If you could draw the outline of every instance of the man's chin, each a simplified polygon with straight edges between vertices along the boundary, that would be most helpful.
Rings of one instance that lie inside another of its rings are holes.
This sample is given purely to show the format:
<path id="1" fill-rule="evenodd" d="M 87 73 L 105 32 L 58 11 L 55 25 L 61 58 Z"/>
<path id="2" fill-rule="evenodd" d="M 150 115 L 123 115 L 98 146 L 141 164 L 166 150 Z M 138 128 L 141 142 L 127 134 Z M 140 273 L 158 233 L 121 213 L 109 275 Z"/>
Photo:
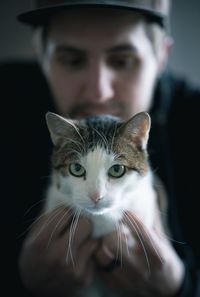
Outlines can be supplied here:
<path id="1" fill-rule="evenodd" d="M 110 110 L 89 110 L 85 111 L 82 111 L 78 113 L 77 113 L 72 117 L 78 119 L 90 117 L 95 116 L 110 115 L 118 117 L 120 117 L 120 113 L 119 112 L 115 112 L 114 110 L 114 112 Z"/>
<path id="2" fill-rule="evenodd" d="M 70 113 L 70 117 L 76 119 L 89 117 L 93 116 L 108 115 L 108 114 L 111 115 L 119 117 L 122 115 L 122 110 L 117 106 L 113 106 L 106 104 L 102 105 L 94 104 L 82 104 L 84 105 L 77 106 L 72 109 Z"/>

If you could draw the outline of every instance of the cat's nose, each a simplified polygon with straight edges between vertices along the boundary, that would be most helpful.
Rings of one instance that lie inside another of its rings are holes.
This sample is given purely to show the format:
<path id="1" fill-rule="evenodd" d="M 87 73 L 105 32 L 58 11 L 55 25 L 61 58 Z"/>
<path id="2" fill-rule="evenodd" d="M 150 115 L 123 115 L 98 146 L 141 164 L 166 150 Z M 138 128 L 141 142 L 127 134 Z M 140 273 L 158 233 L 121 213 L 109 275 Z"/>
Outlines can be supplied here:
<path id="1" fill-rule="evenodd" d="M 94 193 L 89 194 L 89 198 L 96 204 L 100 202 L 99 201 L 103 198 L 99 193 L 96 192 Z"/>

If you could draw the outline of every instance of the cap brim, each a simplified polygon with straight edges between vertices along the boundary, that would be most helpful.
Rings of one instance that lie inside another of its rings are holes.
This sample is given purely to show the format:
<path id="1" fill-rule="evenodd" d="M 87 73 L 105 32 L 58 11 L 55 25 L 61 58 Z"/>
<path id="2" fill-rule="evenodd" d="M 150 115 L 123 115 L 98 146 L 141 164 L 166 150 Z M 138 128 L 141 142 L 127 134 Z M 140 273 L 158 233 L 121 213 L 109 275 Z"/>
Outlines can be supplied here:
<path id="1" fill-rule="evenodd" d="M 26 12 L 23 13 L 17 16 L 17 18 L 20 22 L 33 26 L 40 26 L 46 24 L 50 17 L 54 14 L 64 9 L 67 9 L 72 8 L 76 6 L 83 7 L 91 7 L 93 6 L 98 7 L 117 8 L 135 11 L 135 12 L 139 12 L 147 16 L 162 26 L 164 26 L 164 24 L 166 16 L 159 12 L 156 12 L 153 10 L 148 9 L 140 7 L 130 7 L 130 5 L 120 4 L 122 5 L 118 4 L 117 5 L 106 3 L 108 4 L 86 4 L 75 3 L 73 4 L 68 4 L 53 6 L 46 8 L 42 8 L 33 10 Z"/>

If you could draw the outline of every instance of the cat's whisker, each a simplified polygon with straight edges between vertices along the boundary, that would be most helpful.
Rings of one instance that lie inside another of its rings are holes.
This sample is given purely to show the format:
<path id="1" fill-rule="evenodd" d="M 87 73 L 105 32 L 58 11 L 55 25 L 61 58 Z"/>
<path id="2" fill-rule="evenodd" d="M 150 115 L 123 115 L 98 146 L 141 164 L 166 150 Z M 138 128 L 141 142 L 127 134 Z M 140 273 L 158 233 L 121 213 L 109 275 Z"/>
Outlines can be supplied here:
<path id="1" fill-rule="evenodd" d="M 44 224 L 42 226 L 38 232 L 35 236 L 35 238 L 39 237 L 39 235 L 43 232 L 45 228 L 47 228 L 52 221 L 64 211 L 64 210 L 59 208 L 53 212 L 55 213 L 51 215 L 48 221 Z M 43 216 L 49 213 L 48 212 L 48 211 L 44 213 L 40 216 L 33 222 L 32 226 L 39 221 L 42 217 Z"/>
<path id="2" fill-rule="evenodd" d="M 130 257 L 130 254 L 128 241 L 127 234 L 124 234 L 125 238 L 126 249 L 128 257 Z M 125 211 L 123 211 L 123 215 L 125 215 Z"/>
<path id="3" fill-rule="evenodd" d="M 125 237 L 126 249 L 128 257 L 130 257 L 130 254 L 128 242 L 127 236 L 125 233 Z"/>
<path id="4" fill-rule="evenodd" d="M 45 199 L 47 198 L 43 199 L 42 199 L 35 203 L 31 206 L 25 211 L 24 216 L 28 215 L 32 210 L 33 208 L 37 206 L 41 203 L 47 200 Z"/>
<path id="5" fill-rule="evenodd" d="M 159 236 L 160 234 L 160 238 L 161 237 L 165 239 L 167 239 L 172 242 L 182 245 L 188 244 L 185 242 L 174 239 L 171 237 L 167 235 L 163 232 L 160 232 Z"/>
<path id="6" fill-rule="evenodd" d="M 71 248 L 72 238 L 72 234 L 73 226 L 76 214 L 76 212 L 75 212 L 72 219 L 69 231 L 69 236 L 68 247 L 67 251 L 66 262 L 68 263 L 70 262 L 69 258 L 71 257 L 71 259 L 74 267 L 74 265 L 73 256 Z"/>
<path id="7" fill-rule="evenodd" d="M 132 219 L 132 220 L 130 218 L 128 214 L 126 213 L 124 213 L 124 214 L 126 218 L 129 222 L 135 231 L 141 245 L 144 252 L 145 260 L 146 258 L 147 268 L 150 275 L 151 273 L 151 271 L 150 264 L 148 256 L 143 240 L 143 238 L 140 232 L 139 228 L 137 224 L 133 218 Z M 133 222 L 131 221 L 133 220 Z M 134 224 L 132 223 L 134 222 Z"/>
<path id="8" fill-rule="evenodd" d="M 147 233 L 144 229 L 144 231 L 150 242 L 152 246 L 152 247 L 157 255 L 161 262 L 162 264 L 163 262 L 163 260 L 161 256 L 156 248 L 156 247 L 148 233 L 148 231 Z M 137 226 L 138 227 L 137 223 L 135 221 L 135 223 Z"/>
<path id="9" fill-rule="evenodd" d="M 170 231 L 169 232 L 167 225 L 166 228 L 166 233 L 165 233 L 160 230 L 159 229 L 159 234 L 157 235 L 161 235 L 159 236 L 165 239 L 168 239 L 170 241 L 178 244 L 185 245 L 186 243 L 187 242 L 180 241 L 173 238 L 169 235 Z M 165 218 L 161 220 L 165 222 L 167 219 L 167 213 L 159 209 L 157 209 L 157 213 L 158 211 L 162 218 L 163 217 Z M 166 223 L 165 223 L 166 225 L 168 224 Z"/>
<path id="10" fill-rule="evenodd" d="M 81 209 L 78 209 L 76 212 L 75 219 L 72 231 L 72 236 L 74 237 L 75 232 L 78 222 L 81 212 Z"/>
<path id="11" fill-rule="evenodd" d="M 120 242 L 119 240 L 120 244 L 120 263 L 122 267 L 122 253 L 123 255 L 122 250 L 123 250 L 122 241 L 122 235 L 121 230 L 122 228 L 120 224 L 117 225 L 119 225 L 119 229 L 120 233 L 119 231 L 119 236 Z"/>
<path id="12" fill-rule="evenodd" d="M 161 238 L 166 239 L 172 242 L 182 245 L 186 245 L 187 243 L 186 242 L 177 240 L 171 237 L 165 233 L 161 231 L 160 230 L 158 235 L 159 235 Z"/>
<path id="13" fill-rule="evenodd" d="M 117 233 L 117 249 L 116 262 L 117 260 L 117 259 L 121 259 L 120 263 L 121 263 L 122 266 L 122 255 L 121 257 L 122 253 L 121 246 L 120 240 L 121 242 L 121 232 L 119 222 L 118 224 L 117 220 L 115 220 L 116 229 Z"/>
<path id="14" fill-rule="evenodd" d="M 67 257 L 67 262 L 69 259 L 69 254 L 71 257 L 73 267 L 75 267 L 75 264 L 72 251 L 72 248 L 71 248 L 74 237 L 74 236 L 78 222 L 81 212 L 81 210 L 77 210 L 74 215 L 73 221 L 72 221 L 70 229 L 69 243 L 68 250 L 69 253 Z"/>
<path id="15" fill-rule="evenodd" d="M 34 220 L 29 226 L 29 227 L 24 230 L 19 236 L 19 238 L 21 237 L 30 231 L 35 224 L 44 216 L 49 213 L 48 212 L 47 210 L 46 212 L 44 212 L 35 219 Z M 28 214 L 28 211 L 26 211 L 25 215 Z M 32 208 L 35 206 L 33 205 L 31 208 Z M 38 203 L 39 205 L 39 202 Z"/>
<path id="16" fill-rule="evenodd" d="M 81 209 L 77 210 L 76 211 L 72 219 L 71 226 L 70 224 L 69 236 L 68 249 L 67 251 L 66 262 L 69 263 L 69 256 L 71 259 L 73 267 L 75 267 L 75 263 L 73 258 L 72 247 L 71 249 L 72 245 L 74 236 L 76 227 L 77 227 L 78 221 L 80 217 L 81 211 Z"/>
<path id="17" fill-rule="evenodd" d="M 48 248 L 53 238 L 53 236 L 55 233 L 57 229 L 63 220 L 69 213 L 71 210 L 72 209 L 68 209 L 64 214 L 58 221 L 55 226 L 51 234 L 46 247 Z"/>

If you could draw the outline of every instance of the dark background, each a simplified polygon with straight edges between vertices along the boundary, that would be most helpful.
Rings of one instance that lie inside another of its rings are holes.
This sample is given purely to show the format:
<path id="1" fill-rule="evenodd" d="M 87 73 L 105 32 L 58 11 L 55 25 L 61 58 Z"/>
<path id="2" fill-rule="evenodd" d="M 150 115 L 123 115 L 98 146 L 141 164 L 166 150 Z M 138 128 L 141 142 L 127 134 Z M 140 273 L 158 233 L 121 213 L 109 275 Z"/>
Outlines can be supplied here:
<path id="1" fill-rule="evenodd" d="M 173 6 L 171 17 L 171 32 L 174 39 L 174 46 L 170 58 L 169 64 L 176 72 L 181 73 L 197 83 L 200 83 L 200 0 L 194 0 L 186 1 L 180 0 L 173 0 L 172 8 Z M 0 0 L 0 61 L 4 60 L 8 58 L 19 57 L 25 58 L 32 56 L 31 43 L 31 29 L 28 27 L 17 22 L 16 17 L 17 14 L 27 10 L 30 8 L 30 0 Z"/>

